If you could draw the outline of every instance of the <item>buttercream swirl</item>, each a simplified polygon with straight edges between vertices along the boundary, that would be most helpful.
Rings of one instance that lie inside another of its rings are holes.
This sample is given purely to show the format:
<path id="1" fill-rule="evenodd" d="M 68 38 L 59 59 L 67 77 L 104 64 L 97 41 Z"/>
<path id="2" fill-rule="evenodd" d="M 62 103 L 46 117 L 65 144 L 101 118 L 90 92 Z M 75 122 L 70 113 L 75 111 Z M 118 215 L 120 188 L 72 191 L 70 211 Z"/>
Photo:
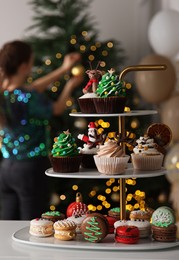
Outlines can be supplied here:
<path id="1" fill-rule="evenodd" d="M 118 76 L 114 74 L 114 70 L 111 69 L 111 70 L 107 72 L 107 73 L 103 75 L 101 80 L 98 85 L 96 92 L 97 95 L 102 98 L 110 97 L 115 96 L 126 96 L 126 90 L 124 82 L 120 81 Z"/>
<path id="2" fill-rule="evenodd" d="M 100 156 L 111 157 L 119 157 L 124 156 L 124 154 L 122 150 L 121 146 L 118 145 L 116 141 L 112 140 L 108 140 L 108 141 L 103 144 L 105 145 L 100 145 L 99 147 L 99 151 L 97 152 L 97 156 L 102 157 Z"/>
<path id="3" fill-rule="evenodd" d="M 142 136 L 138 139 L 137 139 L 136 143 L 137 141 L 137 146 L 135 146 L 133 150 L 135 154 L 144 154 L 149 155 L 156 154 L 160 154 L 155 147 L 154 139 L 149 137 L 150 136 L 145 135 L 143 136 Z"/>
<path id="4" fill-rule="evenodd" d="M 55 143 L 54 142 L 53 148 L 51 152 L 53 157 L 64 156 L 75 156 L 79 154 L 79 152 L 77 146 L 75 142 L 75 140 L 72 136 L 70 132 L 67 130 L 62 133 L 57 137 L 54 139 Z"/>

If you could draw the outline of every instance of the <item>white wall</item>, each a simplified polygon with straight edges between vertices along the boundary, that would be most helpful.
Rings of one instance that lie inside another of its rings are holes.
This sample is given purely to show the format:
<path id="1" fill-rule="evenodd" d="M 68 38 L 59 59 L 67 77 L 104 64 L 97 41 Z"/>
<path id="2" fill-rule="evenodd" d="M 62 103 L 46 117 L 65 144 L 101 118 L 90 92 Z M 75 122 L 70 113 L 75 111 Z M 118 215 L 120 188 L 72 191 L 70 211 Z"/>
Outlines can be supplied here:
<path id="1" fill-rule="evenodd" d="M 93 0 L 90 9 L 91 14 L 95 17 L 97 27 L 100 31 L 100 40 L 114 38 L 120 41 L 128 57 L 127 64 L 133 64 L 138 62 L 142 57 L 150 52 L 150 49 L 147 37 L 147 30 L 149 22 L 155 6 L 155 0 Z M 29 0 L 0 0 L 0 46 L 7 41 L 23 37 L 25 33 L 25 29 L 32 24 L 32 13 L 31 6 L 28 4 Z"/>

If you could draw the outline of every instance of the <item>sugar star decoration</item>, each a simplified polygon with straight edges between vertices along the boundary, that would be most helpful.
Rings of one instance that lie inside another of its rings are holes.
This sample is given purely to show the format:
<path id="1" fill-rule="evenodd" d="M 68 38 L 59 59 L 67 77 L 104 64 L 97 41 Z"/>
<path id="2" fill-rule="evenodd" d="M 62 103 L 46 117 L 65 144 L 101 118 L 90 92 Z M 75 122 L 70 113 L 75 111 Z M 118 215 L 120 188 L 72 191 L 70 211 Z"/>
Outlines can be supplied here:
<path id="1" fill-rule="evenodd" d="M 63 130 L 64 134 L 69 135 L 70 134 L 69 129 L 66 131 L 64 131 Z"/>
<path id="2" fill-rule="evenodd" d="M 116 69 L 112 68 L 109 70 L 108 71 L 111 77 L 113 74 L 114 72 L 115 74 L 115 70 Z"/>

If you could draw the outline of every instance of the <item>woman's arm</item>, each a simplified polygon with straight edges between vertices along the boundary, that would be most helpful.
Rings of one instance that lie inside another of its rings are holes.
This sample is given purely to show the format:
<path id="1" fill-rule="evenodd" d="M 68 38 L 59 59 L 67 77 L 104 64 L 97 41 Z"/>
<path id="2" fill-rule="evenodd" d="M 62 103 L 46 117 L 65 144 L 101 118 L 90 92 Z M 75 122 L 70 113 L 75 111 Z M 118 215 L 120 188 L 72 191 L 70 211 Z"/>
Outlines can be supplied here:
<path id="1" fill-rule="evenodd" d="M 68 81 L 64 87 L 62 92 L 56 102 L 54 102 L 53 107 L 53 114 L 57 116 L 57 115 L 61 115 L 64 111 L 66 107 L 66 102 L 71 96 L 73 90 L 81 84 L 83 80 L 83 76 L 77 76 L 73 77 Z"/>
<path id="2" fill-rule="evenodd" d="M 35 89 L 40 92 L 42 92 L 46 90 L 49 85 L 57 80 L 61 77 L 72 68 L 73 65 L 80 60 L 80 56 L 81 57 L 79 53 L 70 53 L 65 56 L 64 59 L 62 66 L 44 76 L 34 81 L 31 85 L 31 87 Z"/>

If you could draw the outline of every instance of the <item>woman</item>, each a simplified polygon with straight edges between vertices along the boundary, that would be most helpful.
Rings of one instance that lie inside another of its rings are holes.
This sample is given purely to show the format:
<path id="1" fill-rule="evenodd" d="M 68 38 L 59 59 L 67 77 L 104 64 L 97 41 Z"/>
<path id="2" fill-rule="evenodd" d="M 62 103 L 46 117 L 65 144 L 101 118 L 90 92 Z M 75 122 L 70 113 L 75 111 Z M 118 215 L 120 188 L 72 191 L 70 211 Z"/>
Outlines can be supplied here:
<path id="1" fill-rule="evenodd" d="M 24 42 L 20 41 L 12 41 L 4 45 L 0 51 L 0 90 L 1 94 L 0 115 L 0 137 L 2 140 L 1 150 L 3 157 L 0 170 L 0 183 L 2 208 L 1 211 L 2 218 L 7 220 L 30 219 L 38 217 L 45 211 L 48 203 L 48 189 L 47 182 L 48 178 L 44 173 L 49 166 L 47 145 L 46 138 L 46 132 L 48 121 L 52 115 L 61 115 L 65 109 L 67 99 L 71 96 L 73 89 L 80 85 L 82 78 L 81 76 L 71 78 L 66 84 L 59 98 L 53 103 L 45 97 L 43 93 L 50 84 L 57 80 L 67 72 L 74 64 L 80 60 L 80 54 L 76 53 L 72 53 L 65 56 L 62 66 L 43 77 L 36 80 L 29 86 L 25 86 L 26 79 L 30 72 L 33 65 L 33 54 L 30 46 Z"/>

